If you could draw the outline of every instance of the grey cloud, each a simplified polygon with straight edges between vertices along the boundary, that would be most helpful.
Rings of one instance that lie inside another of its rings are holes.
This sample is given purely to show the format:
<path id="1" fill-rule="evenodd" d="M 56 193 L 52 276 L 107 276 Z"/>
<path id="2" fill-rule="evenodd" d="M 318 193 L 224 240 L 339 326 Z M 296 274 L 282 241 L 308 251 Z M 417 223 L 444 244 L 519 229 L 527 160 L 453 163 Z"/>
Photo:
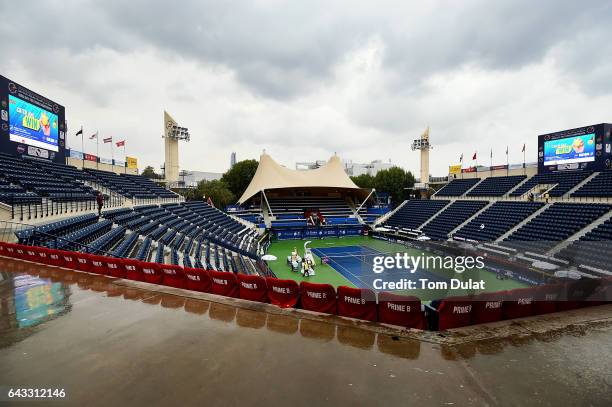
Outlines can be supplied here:
<path id="1" fill-rule="evenodd" d="M 5 2 L 0 8 L 1 15 L 16 16 L 6 20 L 0 31 L 5 39 L 19 31 L 16 41 L 29 47 L 56 47 L 78 54 L 97 46 L 125 52 L 144 46 L 158 47 L 169 58 L 189 58 L 205 64 L 223 64 L 234 71 L 238 79 L 256 94 L 286 101 L 329 81 L 333 68 L 344 55 L 374 37 L 380 38 L 386 46 L 384 68 L 396 72 L 395 79 L 386 84 L 397 91 L 419 94 L 423 79 L 438 72 L 447 72 L 469 63 L 479 65 L 486 69 L 513 69 L 539 61 L 554 47 L 577 35 L 599 28 L 610 35 L 610 3 L 605 1 L 582 2 L 545 0 L 535 3 L 529 0 L 500 2 L 478 1 L 428 3 L 423 12 L 414 5 L 394 2 L 370 3 L 343 2 L 332 5 L 327 2 L 267 2 L 183 1 L 179 4 L 160 0 L 103 1 L 67 1 L 60 8 L 56 2 Z M 27 16 L 29 29 L 24 30 L 20 16 Z M 570 64 L 566 68 L 581 71 L 583 67 Z M 10 42 L 0 48 L 11 48 Z"/>

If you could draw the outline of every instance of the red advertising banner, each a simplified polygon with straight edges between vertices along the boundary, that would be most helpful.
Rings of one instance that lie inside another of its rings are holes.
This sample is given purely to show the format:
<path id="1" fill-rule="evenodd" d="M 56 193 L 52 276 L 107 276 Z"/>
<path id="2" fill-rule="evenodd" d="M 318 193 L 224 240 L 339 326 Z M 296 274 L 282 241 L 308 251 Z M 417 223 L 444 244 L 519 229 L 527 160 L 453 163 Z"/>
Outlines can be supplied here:
<path id="1" fill-rule="evenodd" d="M 97 156 L 90 154 L 86 154 L 88 153 L 84 154 L 84 159 L 88 161 L 98 162 L 97 161 Z"/>

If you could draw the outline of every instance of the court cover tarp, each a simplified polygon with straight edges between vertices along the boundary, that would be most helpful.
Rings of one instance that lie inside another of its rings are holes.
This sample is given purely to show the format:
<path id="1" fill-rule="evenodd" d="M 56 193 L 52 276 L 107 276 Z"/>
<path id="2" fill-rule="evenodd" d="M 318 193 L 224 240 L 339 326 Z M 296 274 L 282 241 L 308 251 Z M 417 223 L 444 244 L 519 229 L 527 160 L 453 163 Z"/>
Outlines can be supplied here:
<path id="1" fill-rule="evenodd" d="M 326 188 L 349 189 L 357 191 L 361 190 L 349 177 L 345 172 L 342 166 L 341 159 L 337 156 L 332 156 L 328 162 L 319 168 L 311 170 L 294 170 L 283 167 L 272 159 L 269 155 L 265 153 L 261 155 L 257 170 L 251 182 L 244 193 L 239 200 L 240 205 L 262 191 L 274 189 L 311 187 L 312 188 Z"/>

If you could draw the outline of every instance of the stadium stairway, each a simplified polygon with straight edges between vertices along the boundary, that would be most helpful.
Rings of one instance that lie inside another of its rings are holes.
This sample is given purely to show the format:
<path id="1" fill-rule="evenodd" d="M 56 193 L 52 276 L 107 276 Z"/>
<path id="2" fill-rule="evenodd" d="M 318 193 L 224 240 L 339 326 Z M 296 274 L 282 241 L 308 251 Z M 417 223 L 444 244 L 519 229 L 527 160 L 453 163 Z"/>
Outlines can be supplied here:
<path id="1" fill-rule="evenodd" d="M 593 204 L 575 203 L 562 203 L 556 202 L 548 208 L 505 239 L 503 245 L 522 251 L 545 253 L 582 229 L 609 213 L 612 206 L 598 203 Z"/>
<path id="2" fill-rule="evenodd" d="M 456 200 L 439 212 L 427 222 L 421 226 L 421 230 L 430 238 L 436 240 L 447 240 L 449 232 L 455 229 L 457 225 L 462 223 L 487 206 L 488 201 L 464 201 Z"/>
<path id="3" fill-rule="evenodd" d="M 597 226 L 558 252 L 555 257 L 571 261 L 575 264 L 579 264 L 579 268 L 587 273 L 602 277 L 612 277 L 612 262 L 610 262 L 610 254 L 612 251 L 612 218 L 608 217 L 608 219 Z"/>
<path id="4" fill-rule="evenodd" d="M 538 202 L 512 201 L 496 201 L 476 217 L 473 217 L 471 221 L 452 235 L 454 239 L 461 239 L 472 240 L 481 242 L 494 241 L 529 215 L 545 204 Z"/>
<path id="5" fill-rule="evenodd" d="M 479 183 L 465 193 L 465 196 L 474 197 L 500 197 L 506 195 L 511 190 L 524 181 L 527 177 L 524 175 L 518 175 L 512 176 L 489 177 L 485 178 Z"/>
<path id="6" fill-rule="evenodd" d="M 483 180 L 479 178 L 469 178 L 465 179 L 455 179 L 450 182 L 437 191 L 433 196 L 438 197 L 459 197 L 464 195 L 470 191 L 480 183 Z"/>
<path id="7" fill-rule="evenodd" d="M 397 211 L 385 222 L 384 226 L 402 229 L 409 229 L 413 230 L 417 229 L 425 222 L 451 202 L 447 200 L 410 200 L 398 211 Z"/>
<path id="8" fill-rule="evenodd" d="M 546 254 L 550 256 L 554 256 L 555 255 L 578 240 L 590 233 L 604 223 L 609 222 L 612 218 L 612 211 L 609 211 L 608 213 L 595 220 L 566 239 L 562 241 L 557 245 L 550 249 Z M 612 239 L 612 236 L 609 237 Z"/>
<path id="9" fill-rule="evenodd" d="M 543 206 L 528 216 L 516 225 L 510 229 L 494 241 L 497 243 L 501 242 L 513 233 L 522 227 L 550 207 L 553 204 L 544 204 Z"/>
<path id="10" fill-rule="evenodd" d="M 488 202 L 486 205 L 476 212 L 470 217 L 465 220 L 460 224 L 453 229 L 449 231 L 447 235 L 449 239 L 452 239 L 454 234 L 463 227 L 479 216 L 479 215 L 487 210 L 494 202 Z"/>
<path id="11" fill-rule="evenodd" d="M 399 205 L 395 208 L 384 215 L 378 218 L 375 222 L 373 226 L 375 227 L 379 226 L 383 224 L 392 216 L 404 206 L 408 201 L 409 200 L 405 200 Z"/>
<path id="12" fill-rule="evenodd" d="M 571 189 L 563 196 L 572 197 L 578 197 L 582 195 L 579 193 L 575 195 L 575 193 L 582 189 L 582 187 L 588 184 L 593 185 L 591 181 L 599 176 L 600 172 L 594 172 Z M 587 194 L 583 196 L 593 196 L 595 195 L 590 195 Z"/>

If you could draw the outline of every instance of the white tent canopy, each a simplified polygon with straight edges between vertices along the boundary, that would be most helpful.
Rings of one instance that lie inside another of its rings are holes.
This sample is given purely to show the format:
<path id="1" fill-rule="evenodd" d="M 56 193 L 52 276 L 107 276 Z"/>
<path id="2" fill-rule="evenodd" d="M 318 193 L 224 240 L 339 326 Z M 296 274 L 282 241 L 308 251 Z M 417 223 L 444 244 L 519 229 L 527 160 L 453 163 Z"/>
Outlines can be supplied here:
<path id="1" fill-rule="evenodd" d="M 261 155 L 257 170 L 251 182 L 244 193 L 239 200 L 240 205 L 262 191 L 267 190 L 287 188 L 302 188 L 306 187 L 319 188 L 331 188 L 361 190 L 349 177 L 343 169 L 341 161 L 339 157 L 335 155 L 324 165 L 316 169 L 310 170 L 294 170 L 283 167 L 272 159 L 269 155 L 265 153 Z"/>

